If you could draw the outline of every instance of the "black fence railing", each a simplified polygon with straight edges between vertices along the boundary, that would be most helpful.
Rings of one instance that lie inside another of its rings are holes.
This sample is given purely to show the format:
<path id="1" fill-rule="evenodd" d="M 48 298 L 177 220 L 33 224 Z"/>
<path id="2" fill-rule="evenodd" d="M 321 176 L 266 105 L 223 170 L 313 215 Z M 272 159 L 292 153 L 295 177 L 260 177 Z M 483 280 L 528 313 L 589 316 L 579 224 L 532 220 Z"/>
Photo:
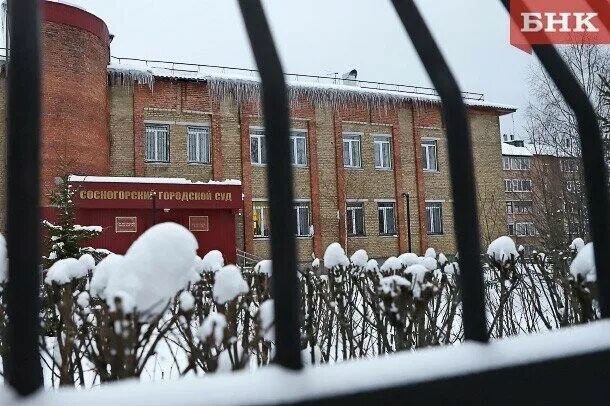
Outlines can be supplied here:
<path id="1" fill-rule="evenodd" d="M 38 347 L 39 322 L 38 318 L 39 164 L 40 122 L 40 30 L 39 0 L 9 0 L 8 22 L 12 48 L 8 66 L 8 229 L 9 280 L 8 284 L 9 352 L 4 369 L 7 381 L 22 395 L 29 395 L 43 384 Z M 264 117 L 268 140 L 267 145 L 273 272 L 272 280 L 275 303 L 276 363 L 292 370 L 301 368 L 298 321 L 298 302 L 292 179 L 288 151 L 289 115 L 285 78 L 261 4 L 255 0 L 238 0 L 262 81 Z M 442 400 L 467 403 L 489 401 L 500 403 L 519 400 L 533 402 L 540 399 L 561 401 L 580 399 L 583 394 L 591 398 L 607 398 L 610 391 L 607 384 L 610 351 L 600 350 L 550 360 L 398 387 L 318 400 L 317 404 L 340 401 L 397 403 Z M 465 336 L 468 340 L 487 341 L 483 294 L 476 198 L 468 122 L 460 90 L 438 47 L 435 43 L 413 0 L 391 0 L 442 100 L 443 116 L 447 133 L 453 190 L 455 225 L 458 242 Z M 598 123 L 586 96 L 553 46 L 535 46 L 534 51 L 577 117 L 582 146 L 590 217 L 595 251 L 602 316 L 609 317 L 610 277 L 607 267 L 610 262 L 610 235 L 607 182 Z M 569 386 L 574 390 L 570 394 L 561 390 Z"/>

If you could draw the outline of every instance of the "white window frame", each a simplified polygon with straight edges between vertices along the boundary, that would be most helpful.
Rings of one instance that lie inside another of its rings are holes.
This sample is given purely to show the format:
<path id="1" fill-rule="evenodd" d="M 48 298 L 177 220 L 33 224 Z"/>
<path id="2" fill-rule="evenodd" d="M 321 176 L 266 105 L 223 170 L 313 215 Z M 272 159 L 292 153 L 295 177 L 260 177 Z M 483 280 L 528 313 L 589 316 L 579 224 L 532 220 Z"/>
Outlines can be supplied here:
<path id="1" fill-rule="evenodd" d="M 145 124 L 145 162 L 152 163 L 170 163 L 170 129 L 169 125 L 157 124 Z M 160 139 L 164 136 L 164 140 Z M 166 146 L 162 146 L 163 142 Z M 150 143 L 152 140 L 152 146 Z"/>
<path id="2" fill-rule="evenodd" d="M 388 170 L 392 169 L 392 138 L 390 134 L 373 134 L 374 150 L 374 157 L 375 169 Z M 387 145 L 387 158 L 384 159 L 383 153 L 384 149 L 383 150 L 384 145 Z"/>
<path id="3" fill-rule="evenodd" d="M 292 153 L 291 157 L 291 161 L 293 166 L 302 167 L 308 167 L 308 157 L 307 134 L 307 130 L 301 129 L 292 129 L 290 133 L 290 138 Z M 298 144 L 297 140 L 303 139 L 304 152 L 304 156 L 305 162 L 301 163 L 297 162 L 298 156 Z"/>
<path id="4" fill-rule="evenodd" d="M 266 151 L 265 150 L 266 146 L 266 142 L 265 129 L 261 127 L 250 127 L 250 144 L 250 157 L 252 165 L 261 166 L 265 166 L 267 163 Z M 257 139 L 256 158 L 257 159 L 253 159 L 252 152 L 252 145 L 253 139 Z"/>
<path id="5" fill-rule="evenodd" d="M 379 229 L 379 235 L 385 236 L 389 235 L 390 236 L 396 235 L 397 231 L 396 218 L 396 205 L 395 201 L 377 201 L 378 218 L 379 221 L 379 213 L 383 211 L 383 229 Z M 387 211 L 393 210 L 393 232 L 389 232 L 390 230 L 389 224 L 387 220 Z"/>
<path id="6" fill-rule="evenodd" d="M 505 179 L 505 192 L 513 192 L 517 193 L 526 192 L 532 192 L 532 183 L 531 179 Z M 529 185 L 526 189 L 525 185 Z"/>
<path id="7" fill-rule="evenodd" d="M 200 164 L 211 164 L 211 139 L 210 126 L 187 126 L 187 159 L 189 163 Z M 193 137 L 195 141 L 195 145 L 191 145 Z M 194 153 L 194 157 L 190 156 L 192 151 Z M 203 148 L 204 144 L 206 144 L 205 148 Z"/>
<path id="8" fill-rule="evenodd" d="M 421 142 L 422 154 L 423 171 L 428 172 L 439 172 L 438 157 L 438 140 L 434 139 L 430 139 L 422 138 Z M 434 166 L 432 166 L 430 158 L 431 154 L 432 155 L 431 151 L 433 151 L 434 159 Z"/>
<path id="9" fill-rule="evenodd" d="M 530 170 L 531 168 L 531 158 L 527 157 L 511 157 L 510 160 L 510 169 L 512 170 L 521 171 Z"/>
<path id="10" fill-rule="evenodd" d="M 258 235 L 253 227 L 254 238 L 268 238 L 270 235 L 270 228 L 269 219 L 267 217 L 269 213 L 269 202 L 265 200 L 254 200 L 252 206 L 253 216 L 254 218 L 254 212 L 259 212 L 258 215 L 261 226 L 260 227 L 261 231 Z"/>
<path id="11" fill-rule="evenodd" d="M 296 237 L 311 237 L 311 205 L 310 201 L 295 201 L 294 205 L 296 224 Z M 306 211 L 307 219 L 307 225 L 300 225 L 300 213 L 305 210 Z"/>
<path id="12" fill-rule="evenodd" d="M 354 201 L 350 202 L 348 201 L 346 204 L 346 220 L 347 230 L 348 236 L 365 236 L 366 234 L 365 219 L 364 202 L 358 202 Z M 355 213 L 360 210 L 362 213 L 362 233 L 357 233 L 356 221 L 356 217 Z M 349 217 L 348 215 L 351 211 L 351 224 L 349 224 Z"/>
<path id="13" fill-rule="evenodd" d="M 561 171 L 570 173 L 577 172 L 578 168 L 578 162 L 574 159 L 568 158 L 564 158 L 560 160 L 560 163 Z"/>
<path id="14" fill-rule="evenodd" d="M 515 236 L 522 237 L 533 236 L 537 235 L 536 229 L 535 228 L 533 222 L 518 222 L 514 223 L 514 230 Z"/>
<path id="15" fill-rule="evenodd" d="M 443 222 L 443 211 L 442 202 L 438 201 L 425 201 L 427 233 L 429 235 L 444 235 Z M 438 218 L 440 226 L 440 230 L 434 230 L 434 223 L 435 211 L 438 215 Z"/>
<path id="16" fill-rule="evenodd" d="M 342 146 L 344 167 L 347 168 L 358 169 L 362 168 L 362 134 L 358 133 L 343 133 Z M 348 154 L 349 158 L 347 163 L 345 157 L 345 149 L 347 143 L 348 149 Z M 354 151 L 357 151 L 357 157 L 358 162 L 354 162 Z"/>
<path id="17" fill-rule="evenodd" d="M 503 169 L 506 170 L 510 170 L 511 168 L 511 157 L 509 156 L 503 156 Z"/>

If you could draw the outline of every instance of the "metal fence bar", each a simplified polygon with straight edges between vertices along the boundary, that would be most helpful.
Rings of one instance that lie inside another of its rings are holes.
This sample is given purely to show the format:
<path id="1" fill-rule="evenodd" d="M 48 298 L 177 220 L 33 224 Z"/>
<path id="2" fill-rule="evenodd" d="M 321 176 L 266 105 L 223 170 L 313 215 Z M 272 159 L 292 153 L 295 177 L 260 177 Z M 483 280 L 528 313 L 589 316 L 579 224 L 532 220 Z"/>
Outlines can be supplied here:
<path id="1" fill-rule="evenodd" d="M 282 68 L 260 0 L 239 0 L 239 4 L 261 78 L 267 157 L 267 172 L 271 225 L 271 244 L 273 271 L 272 276 L 275 318 L 276 353 L 275 360 L 279 365 L 292 369 L 298 369 L 302 367 L 300 352 L 299 320 L 298 316 L 299 302 L 295 241 L 296 227 L 293 193 L 293 177 L 289 151 L 289 114 L 287 92 Z"/>
<path id="2" fill-rule="evenodd" d="M 533 50 L 567 104 L 574 113 L 576 119 L 580 137 L 583 167 L 587 196 L 590 231 L 593 239 L 601 315 L 605 318 L 610 317 L 610 221 L 608 179 L 604 156 L 602 138 L 596 113 L 585 92 L 553 45 L 533 45 Z M 501 0 L 506 9 L 510 12 L 509 0 Z"/>
<path id="3" fill-rule="evenodd" d="M 8 0 L 8 24 L 12 46 L 8 66 L 8 91 L 7 124 L 8 143 L 7 152 L 7 242 L 9 261 L 9 277 L 7 285 L 8 342 L 9 346 L 7 357 L 5 376 L 10 385 L 21 395 L 28 395 L 43 385 L 43 378 L 38 347 L 39 343 L 39 241 L 40 237 L 39 180 L 40 111 L 41 95 L 40 54 L 40 0 Z"/>
<path id="4" fill-rule="evenodd" d="M 480 260 L 480 243 L 473 161 L 467 116 L 460 89 L 413 0 L 391 0 L 431 80 L 440 96 L 443 109 L 443 118 L 446 127 L 452 188 L 456 237 L 459 252 L 460 280 L 462 300 L 464 331 L 466 339 L 484 342 L 488 340 L 485 315 L 483 277 Z"/>

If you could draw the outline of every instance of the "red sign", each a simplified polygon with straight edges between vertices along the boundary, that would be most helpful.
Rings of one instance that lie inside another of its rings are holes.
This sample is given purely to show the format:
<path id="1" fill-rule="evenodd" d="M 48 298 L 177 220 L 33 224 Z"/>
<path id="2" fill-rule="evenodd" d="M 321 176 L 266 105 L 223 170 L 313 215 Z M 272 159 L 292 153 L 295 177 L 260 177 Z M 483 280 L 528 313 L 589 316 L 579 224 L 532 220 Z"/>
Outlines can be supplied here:
<path id="1" fill-rule="evenodd" d="M 510 37 L 511 44 L 521 49 L 531 52 L 530 45 L 551 44 L 610 44 L 610 0 L 510 0 L 510 7 L 511 22 Z"/>
<path id="2" fill-rule="evenodd" d="M 209 220 L 208 216 L 189 216 L 189 230 L 192 231 L 209 231 Z"/>
<path id="3" fill-rule="evenodd" d="M 137 217 L 115 217 L 115 233 L 137 233 Z"/>

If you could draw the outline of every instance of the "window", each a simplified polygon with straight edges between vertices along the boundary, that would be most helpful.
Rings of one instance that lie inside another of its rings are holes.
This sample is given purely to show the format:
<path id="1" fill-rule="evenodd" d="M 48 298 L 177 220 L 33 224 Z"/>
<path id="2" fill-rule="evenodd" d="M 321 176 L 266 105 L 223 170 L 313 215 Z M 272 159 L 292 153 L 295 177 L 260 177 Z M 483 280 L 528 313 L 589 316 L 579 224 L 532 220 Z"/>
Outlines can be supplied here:
<path id="1" fill-rule="evenodd" d="M 532 183 L 530 179 L 505 179 L 505 192 L 527 192 L 532 190 Z"/>
<path id="2" fill-rule="evenodd" d="M 509 156 L 503 156 L 503 169 L 506 170 L 510 170 L 511 167 L 510 158 Z"/>
<path id="3" fill-rule="evenodd" d="M 507 201 L 506 204 L 506 213 L 509 214 L 513 213 L 514 209 L 514 206 L 512 201 Z"/>
<path id="4" fill-rule="evenodd" d="M 210 145 L 210 140 L 209 127 L 188 127 L 187 134 L 188 163 L 202 163 L 207 164 L 211 162 Z"/>
<path id="5" fill-rule="evenodd" d="M 375 166 L 376 169 L 391 169 L 391 136 L 387 135 L 379 135 L 374 137 L 374 144 Z"/>
<path id="6" fill-rule="evenodd" d="M 574 159 L 562 159 L 560 162 L 561 170 L 564 172 L 576 172 L 578 169 L 578 161 Z"/>
<path id="7" fill-rule="evenodd" d="M 291 161 L 293 165 L 298 166 L 307 166 L 307 158 L 306 131 L 301 131 L 293 130 L 290 137 L 291 143 Z"/>
<path id="8" fill-rule="evenodd" d="M 531 201 L 515 201 L 514 204 L 514 212 L 520 214 L 531 214 L 533 211 L 533 202 Z"/>
<path id="9" fill-rule="evenodd" d="M 531 167 L 531 159 L 528 157 L 511 157 L 510 162 L 510 169 L 515 170 L 529 170 Z"/>
<path id="10" fill-rule="evenodd" d="M 514 231 L 514 223 L 513 225 L 512 223 L 507 225 L 507 235 L 510 236 L 514 236 L 515 232 Z"/>
<path id="11" fill-rule="evenodd" d="M 251 161 L 253 164 L 262 165 L 266 164 L 266 157 L 265 134 L 264 129 L 260 129 L 250 128 L 250 139 Z"/>
<path id="12" fill-rule="evenodd" d="M 269 237 L 269 211 L 268 202 L 253 202 L 253 228 L 255 237 Z"/>
<path id="13" fill-rule="evenodd" d="M 536 231 L 534 226 L 533 223 L 529 222 L 525 222 L 523 223 L 515 223 L 514 226 L 514 231 L 516 236 L 534 236 L 536 235 Z"/>
<path id="14" fill-rule="evenodd" d="M 566 184 L 566 188 L 568 192 L 579 192 L 580 190 L 580 183 L 581 182 L 572 180 L 573 181 L 567 181 Z"/>
<path id="15" fill-rule="evenodd" d="M 347 205 L 347 214 L 346 218 L 347 228 L 348 235 L 357 236 L 361 236 L 365 235 L 364 230 L 364 203 L 350 202 Z"/>
<path id="16" fill-rule="evenodd" d="M 437 150 L 437 140 L 422 140 L 422 146 L 423 168 L 426 171 L 438 171 Z"/>
<path id="17" fill-rule="evenodd" d="M 379 227 L 379 234 L 384 235 L 392 235 L 396 234 L 395 217 L 395 202 L 379 202 L 378 205 Z"/>
<path id="18" fill-rule="evenodd" d="M 361 136 L 357 134 L 343 134 L 343 151 L 344 167 L 351 168 L 362 168 L 361 157 Z"/>
<path id="19" fill-rule="evenodd" d="M 438 235 L 443 234 L 442 213 L 442 202 L 426 202 L 427 226 L 427 233 L 430 235 Z"/>
<path id="20" fill-rule="evenodd" d="M 145 160 L 148 162 L 169 162 L 169 126 L 163 125 L 145 125 Z"/>
<path id="21" fill-rule="evenodd" d="M 294 207 L 295 211 L 295 216 L 297 221 L 296 236 L 310 236 L 310 206 L 309 202 L 297 202 Z"/>

